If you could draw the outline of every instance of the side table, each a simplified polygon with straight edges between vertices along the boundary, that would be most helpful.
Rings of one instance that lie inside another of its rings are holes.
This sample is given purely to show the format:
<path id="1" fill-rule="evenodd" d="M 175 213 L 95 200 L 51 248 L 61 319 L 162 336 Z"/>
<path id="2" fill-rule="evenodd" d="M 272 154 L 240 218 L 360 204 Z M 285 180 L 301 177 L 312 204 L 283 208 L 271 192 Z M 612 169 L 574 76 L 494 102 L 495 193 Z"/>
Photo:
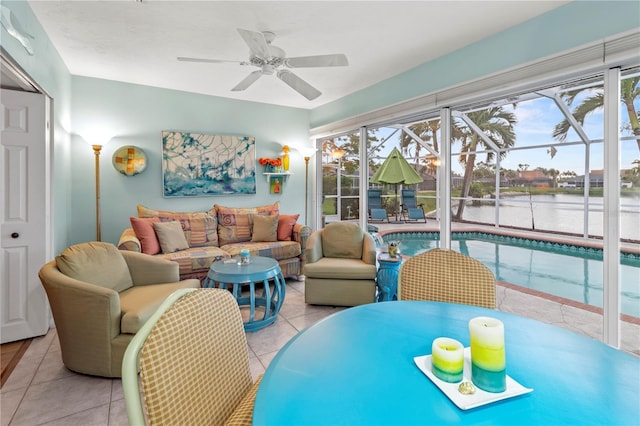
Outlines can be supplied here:
<path id="1" fill-rule="evenodd" d="M 275 321 L 284 301 L 286 288 L 285 279 L 276 260 L 266 257 L 252 256 L 250 265 L 240 265 L 235 258 L 232 263 L 220 260 L 213 263 L 203 284 L 203 288 L 219 288 L 228 289 L 232 284 L 232 293 L 241 309 L 249 307 L 249 319 L 243 323 L 246 331 L 256 331 L 269 325 Z M 256 307 L 261 307 L 265 310 L 261 318 L 256 318 Z M 248 285 L 248 294 L 243 294 L 242 285 Z M 261 290 L 261 294 L 256 294 L 256 290 Z"/>
<path id="2" fill-rule="evenodd" d="M 377 302 L 397 300 L 397 289 L 399 270 L 402 263 L 402 257 L 399 255 L 394 258 L 390 257 L 388 253 L 381 253 L 377 258 L 379 265 L 376 279 L 378 289 Z"/>

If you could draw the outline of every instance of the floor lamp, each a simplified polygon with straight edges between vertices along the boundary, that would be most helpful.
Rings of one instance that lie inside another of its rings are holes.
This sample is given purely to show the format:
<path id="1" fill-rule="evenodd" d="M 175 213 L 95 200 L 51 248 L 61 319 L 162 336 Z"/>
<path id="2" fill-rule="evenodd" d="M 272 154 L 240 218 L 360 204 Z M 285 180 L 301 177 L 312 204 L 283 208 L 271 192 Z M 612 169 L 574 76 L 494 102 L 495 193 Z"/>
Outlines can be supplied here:
<path id="1" fill-rule="evenodd" d="M 94 152 L 95 160 L 95 187 L 96 209 L 96 240 L 101 242 L 101 230 L 100 207 L 100 156 L 102 145 L 98 145 L 94 144 L 92 147 Z"/>
<path id="2" fill-rule="evenodd" d="M 110 133 L 103 128 L 97 128 L 87 129 L 87 131 L 79 134 L 79 135 L 86 143 L 90 144 L 94 152 L 95 174 L 95 195 L 96 217 L 96 241 L 101 241 L 101 233 L 100 182 L 100 155 L 102 149 L 111 139 Z"/>
<path id="3" fill-rule="evenodd" d="M 314 155 L 317 149 L 312 147 L 303 147 L 298 149 L 303 156 L 305 163 L 305 197 L 304 220 L 304 224 L 307 225 L 308 198 L 308 174 L 309 162 L 310 158 Z"/>

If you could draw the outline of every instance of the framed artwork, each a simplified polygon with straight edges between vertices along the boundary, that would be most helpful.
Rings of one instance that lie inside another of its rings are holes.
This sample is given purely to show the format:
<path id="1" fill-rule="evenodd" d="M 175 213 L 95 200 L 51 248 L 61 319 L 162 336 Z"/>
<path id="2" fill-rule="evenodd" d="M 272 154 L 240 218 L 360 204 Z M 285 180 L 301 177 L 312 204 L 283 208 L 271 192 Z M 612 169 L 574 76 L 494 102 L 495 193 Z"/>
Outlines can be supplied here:
<path id="1" fill-rule="evenodd" d="M 282 193 L 283 187 L 283 177 L 281 176 L 271 176 L 270 179 L 270 193 L 273 194 L 278 194 Z"/>
<path id="2" fill-rule="evenodd" d="M 181 197 L 227 195 L 256 194 L 256 179 L 255 138 L 246 136 L 218 135 L 171 131 L 162 131 L 163 155 L 162 163 L 163 179 L 163 196 L 168 197 Z"/>

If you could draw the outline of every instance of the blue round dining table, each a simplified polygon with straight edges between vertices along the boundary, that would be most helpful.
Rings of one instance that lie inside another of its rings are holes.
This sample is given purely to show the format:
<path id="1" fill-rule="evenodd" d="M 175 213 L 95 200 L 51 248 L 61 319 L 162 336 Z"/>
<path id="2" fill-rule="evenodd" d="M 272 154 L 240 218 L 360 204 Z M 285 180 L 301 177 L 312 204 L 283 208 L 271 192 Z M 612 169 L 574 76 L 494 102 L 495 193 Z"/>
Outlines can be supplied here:
<path id="1" fill-rule="evenodd" d="M 256 397 L 253 418 L 253 425 L 413 425 L 436 424 L 547 425 L 640 425 L 640 358 L 606 345 L 601 342 L 549 324 L 503 312 L 472 306 L 436 302 L 390 301 L 357 306 L 337 313 L 300 332 L 283 347 L 271 362 L 264 375 Z M 443 336 L 459 340 L 466 348 L 470 345 L 468 321 L 476 316 L 490 316 L 504 322 L 507 375 L 532 392 L 469 409 L 460 409 L 417 367 L 413 357 L 431 354 L 433 339 Z"/>

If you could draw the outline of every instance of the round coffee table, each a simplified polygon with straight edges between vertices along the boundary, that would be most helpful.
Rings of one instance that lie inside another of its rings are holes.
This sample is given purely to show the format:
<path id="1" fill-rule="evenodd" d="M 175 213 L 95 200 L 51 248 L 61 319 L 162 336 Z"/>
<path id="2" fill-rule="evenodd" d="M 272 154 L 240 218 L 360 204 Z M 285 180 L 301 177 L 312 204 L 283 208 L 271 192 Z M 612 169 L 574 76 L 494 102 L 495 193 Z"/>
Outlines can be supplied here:
<path id="1" fill-rule="evenodd" d="M 249 320 L 244 322 L 245 331 L 256 331 L 269 325 L 275 321 L 284 301 L 286 288 L 285 279 L 276 260 L 266 257 L 252 256 L 249 265 L 241 265 L 234 258 L 233 263 L 226 261 L 217 261 L 213 263 L 203 284 L 204 288 L 221 288 L 228 289 L 232 284 L 232 293 L 241 309 L 249 307 Z M 264 313 L 261 318 L 256 318 L 256 307 L 264 307 Z M 242 291 L 242 286 L 248 286 L 248 294 Z M 260 294 L 256 294 L 256 290 L 262 290 Z"/>

